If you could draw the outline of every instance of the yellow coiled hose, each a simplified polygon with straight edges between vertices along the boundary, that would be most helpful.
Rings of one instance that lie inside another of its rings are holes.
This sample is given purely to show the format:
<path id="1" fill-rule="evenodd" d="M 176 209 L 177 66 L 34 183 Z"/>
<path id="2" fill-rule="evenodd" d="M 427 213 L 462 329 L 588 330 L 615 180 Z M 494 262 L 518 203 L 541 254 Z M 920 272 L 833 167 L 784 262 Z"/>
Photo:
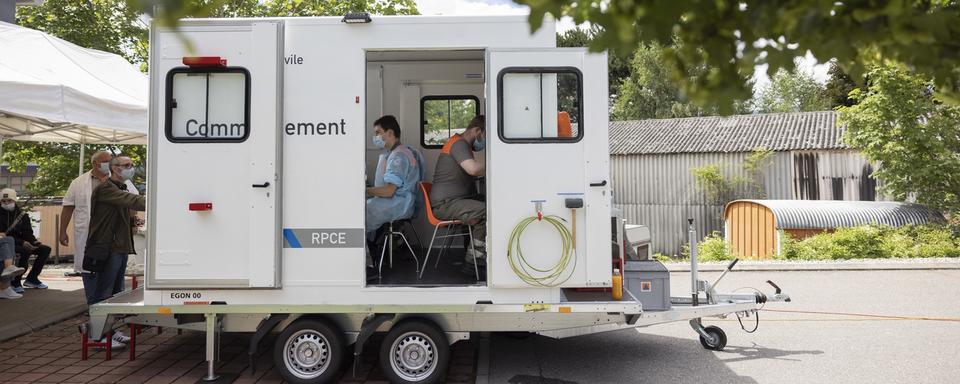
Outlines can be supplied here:
<path id="1" fill-rule="evenodd" d="M 537 216 L 528 217 L 521 220 L 511 233 L 508 243 L 507 257 L 511 268 L 520 279 L 531 285 L 546 287 L 556 287 L 567 281 L 573 273 L 573 267 L 569 273 L 564 273 L 572 262 L 574 269 L 576 262 L 576 251 L 573 246 L 573 236 L 565 224 L 566 220 L 557 215 L 543 216 L 542 221 L 550 224 L 559 232 L 562 242 L 562 250 L 560 258 L 553 266 L 546 268 L 540 268 L 533 265 L 524 258 L 520 238 L 524 230 L 532 223 L 538 221 Z"/>

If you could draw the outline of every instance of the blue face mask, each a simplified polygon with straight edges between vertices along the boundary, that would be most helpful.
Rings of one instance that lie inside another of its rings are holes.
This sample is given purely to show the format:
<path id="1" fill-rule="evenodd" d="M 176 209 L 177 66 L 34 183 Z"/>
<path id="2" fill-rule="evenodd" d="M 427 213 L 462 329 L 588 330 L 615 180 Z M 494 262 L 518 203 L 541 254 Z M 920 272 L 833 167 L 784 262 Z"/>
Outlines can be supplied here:
<path id="1" fill-rule="evenodd" d="M 485 146 L 485 140 L 479 137 L 474 141 L 473 145 L 473 149 L 478 152 L 484 150 Z"/>
<path id="2" fill-rule="evenodd" d="M 372 138 L 373 145 L 379 149 L 384 149 L 385 147 L 385 143 L 381 136 L 377 135 Z"/>

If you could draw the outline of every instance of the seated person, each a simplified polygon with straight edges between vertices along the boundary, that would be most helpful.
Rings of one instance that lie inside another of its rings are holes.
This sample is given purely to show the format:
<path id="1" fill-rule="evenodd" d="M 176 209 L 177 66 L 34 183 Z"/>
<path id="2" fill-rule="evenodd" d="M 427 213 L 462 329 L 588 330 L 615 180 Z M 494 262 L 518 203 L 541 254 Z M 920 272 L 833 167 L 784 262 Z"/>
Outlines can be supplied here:
<path id="1" fill-rule="evenodd" d="M 47 285 L 40 281 L 39 277 L 52 250 L 49 246 L 40 243 L 33 231 L 31 220 L 28 214 L 16 204 L 18 198 L 15 190 L 6 187 L 0 193 L 0 221 L 6 236 L 14 239 L 15 249 L 18 256 L 17 267 L 27 269 L 31 255 L 36 255 L 35 260 L 26 277 L 22 283 L 20 277 L 15 277 L 11 282 L 14 291 L 20 294 L 24 293 L 24 287 L 29 288 L 46 289 Z"/>
<path id="2" fill-rule="evenodd" d="M 462 272 L 474 275 L 474 264 L 481 266 L 485 265 L 485 241 L 486 231 L 484 199 L 477 195 L 474 179 L 485 175 L 485 166 L 474 158 L 474 151 L 483 151 L 485 144 L 485 115 L 478 115 L 468 125 L 463 133 L 452 136 L 443 147 L 436 166 L 430 198 L 433 212 L 439 220 L 460 220 L 472 227 L 474 242 L 472 247 L 467 247 L 466 261 Z"/>
<path id="3" fill-rule="evenodd" d="M 415 204 L 419 191 L 418 183 L 423 179 L 424 161 L 419 152 L 400 142 L 401 130 L 396 118 L 387 114 L 374 122 L 375 135 L 372 140 L 375 146 L 386 151 L 379 156 L 373 187 L 366 188 L 366 195 L 369 197 L 366 202 L 366 235 L 371 254 L 376 252 L 374 245 L 379 236 L 378 229 L 392 221 L 411 218 L 416 215 Z M 367 265 L 372 267 L 372 260 L 368 255 Z"/>

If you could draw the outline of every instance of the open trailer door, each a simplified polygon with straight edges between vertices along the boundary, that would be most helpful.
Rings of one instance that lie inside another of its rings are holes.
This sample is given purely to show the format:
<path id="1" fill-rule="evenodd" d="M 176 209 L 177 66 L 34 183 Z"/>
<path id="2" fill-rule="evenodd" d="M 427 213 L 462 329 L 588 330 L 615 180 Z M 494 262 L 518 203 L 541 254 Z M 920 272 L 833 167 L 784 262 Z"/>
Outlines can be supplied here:
<path id="1" fill-rule="evenodd" d="M 488 259 L 489 282 L 492 287 L 519 287 L 542 286 L 580 287 L 610 286 L 611 280 L 610 204 L 606 54 L 590 54 L 584 49 L 570 48 L 491 50 L 487 51 L 487 140 L 490 151 L 487 155 Z M 523 220 L 538 216 L 537 207 L 544 220 L 536 219 L 523 229 Z M 552 224 L 546 219 L 554 215 L 557 221 Z M 565 227 L 569 234 L 563 234 L 558 225 Z"/>
<path id="2" fill-rule="evenodd" d="M 283 22 L 243 20 L 226 25 L 184 26 L 176 31 L 157 28 L 153 33 L 151 70 L 160 75 L 153 76 L 150 136 L 149 212 L 148 288 L 267 288 L 280 286 L 281 145 Z"/>

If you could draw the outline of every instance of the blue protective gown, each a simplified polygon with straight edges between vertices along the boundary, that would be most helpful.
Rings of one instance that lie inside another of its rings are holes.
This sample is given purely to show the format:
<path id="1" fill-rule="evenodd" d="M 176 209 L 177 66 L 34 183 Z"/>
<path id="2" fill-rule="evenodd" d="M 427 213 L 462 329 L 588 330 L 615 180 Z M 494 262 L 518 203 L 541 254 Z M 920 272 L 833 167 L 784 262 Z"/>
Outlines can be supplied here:
<path id="1" fill-rule="evenodd" d="M 419 152 L 406 145 L 400 144 L 393 150 L 380 155 L 377 166 L 374 186 L 379 187 L 389 183 L 397 187 L 393 197 L 386 198 L 380 197 L 373 197 L 366 200 L 366 229 L 368 236 L 372 236 L 374 231 L 384 224 L 392 221 L 414 217 L 419 206 L 418 201 L 422 200 L 419 189 L 418 184 L 423 178 L 425 170 L 423 157 Z"/>

